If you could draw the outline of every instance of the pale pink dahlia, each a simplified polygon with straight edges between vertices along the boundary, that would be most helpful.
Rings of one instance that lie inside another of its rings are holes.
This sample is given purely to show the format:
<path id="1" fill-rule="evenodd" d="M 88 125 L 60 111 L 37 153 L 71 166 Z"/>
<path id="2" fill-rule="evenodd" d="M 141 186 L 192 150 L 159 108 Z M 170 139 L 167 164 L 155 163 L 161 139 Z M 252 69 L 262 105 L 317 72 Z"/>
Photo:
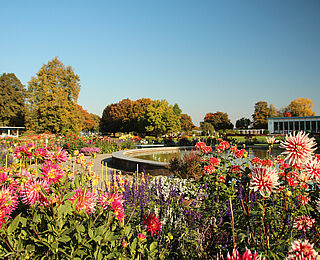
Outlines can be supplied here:
<path id="1" fill-rule="evenodd" d="M 48 201 L 45 195 L 42 190 L 43 189 L 47 192 L 49 192 L 49 183 L 45 180 L 33 180 L 32 178 L 32 180 L 26 183 L 22 188 L 20 192 L 22 197 L 22 201 L 26 204 L 31 205 L 37 204 L 46 206 L 48 203 Z"/>
<path id="2" fill-rule="evenodd" d="M 259 191 L 261 195 L 265 197 L 270 196 L 271 192 L 276 189 L 279 184 L 278 181 L 279 177 L 277 172 L 275 168 L 269 167 L 267 166 L 257 165 L 252 168 L 252 178 L 250 184 L 250 188 L 254 190 L 255 191 Z"/>
<path id="3" fill-rule="evenodd" d="M 285 141 L 281 141 L 281 143 L 280 147 L 286 149 L 284 150 L 287 150 L 282 153 L 286 156 L 285 160 L 289 160 L 289 164 L 292 165 L 300 165 L 304 163 L 313 153 L 313 152 L 317 149 L 313 147 L 316 145 L 314 138 L 309 138 L 307 133 L 301 131 L 292 135 L 292 134 L 287 135 Z"/>
<path id="4" fill-rule="evenodd" d="M 95 211 L 96 201 L 96 197 L 95 193 L 90 190 L 92 189 L 88 189 L 84 188 L 82 189 L 78 189 L 76 192 L 69 200 L 72 202 L 76 201 L 76 205 L 75 206 L 77 211 L 85 210 L 88 214 L 92 213 Z"/>
<path id="5" fill-rule="evenodd" d="M 98 200 L 100 204 L 104 210 L 109 209 L 107 208 L 112 205 L 110 204 L 115 201 L 120 200 L 122 204 L 123 203 L 122 196 L 117 193 L 112 193 L 104 192 L 99 195 Z"/>
<path id="6" fill-rule="evenodd" d="M 319 160 L 316 158 L 309 158 L 311 159 L 307 160 L 304 166 L 306 171 L 310 174 L 311 178 L 312 178 L 319 182 L 320 180 L 320 160 Z"/>
<path id="7" fill-rule="evenodd" d="M 17 196 L 14 192 L 14 191 L 8 188 L 4 187 L 3 186 L 0 190 L 0 209 L 4 214 L 5 215 L 9 216 L 11 212 L 14 211 L 18 204 L 18 200 Z"/>
<path id="8" fill-rule="evenodd" d="M 295 259 L 302 260 L 316 260 L 318 255 L 318 254 L 314 249 L 313 244 L 311 244 L 307 241 L 309 240 L 301 241 L 303 240 L 296 240 L 291 244 L 291 248 L 290 248 L 288 257 L 286 258 L 289 260 L 297 260 Z"/>
<path id="9" fill-rule="evenodd" d="M 313 225 L 315 222 L 315 220 L 309 217 L 305 216 L 301 216 L 296 218 L 295 217 L 293 227 L 298 229 L 299 230 L 306 229 L 310 229 Z"/>
<path id="10" fill-rule="evenodd" d="M 274 136 L 267 136 L 266 138 L 266 142 L 270 145 L 274 144 L 275 143 L 279 142 L 279 140 L 276 140 Z"/>

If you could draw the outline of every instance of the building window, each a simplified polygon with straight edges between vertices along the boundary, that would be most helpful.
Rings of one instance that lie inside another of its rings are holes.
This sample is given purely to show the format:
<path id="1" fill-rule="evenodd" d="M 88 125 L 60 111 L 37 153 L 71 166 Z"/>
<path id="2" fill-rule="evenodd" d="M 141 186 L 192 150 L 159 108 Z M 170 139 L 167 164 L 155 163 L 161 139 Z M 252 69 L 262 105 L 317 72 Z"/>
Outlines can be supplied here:
<path id="1" fill-rule="evenodd" d="M 279 122 L 279 131 L 282 131 L 283 129 L 283 122 Z"/>
<path id="2" fill-rule="evenodd" d="M 300 129 L 298 130 L 305 130 L 305 122 L 304 121 L 300 121 Z"/>
<path id="3" fill-rule="evenodd" d="M 291 120 L 289 123 L 289 130 L 293 130 L 293 122 Z"/>
<path id="4" fill-rule="evenodd" d="M 294 124 L 295 122 L 295 129 L 296 131 L 300 130 L 300 126 L 299 121 L 295 121 Z"/>
<path id="5" fill-rule="evenodd" d="M 310 121 L 306 121 L 306 131 L 310 131 L 311 130 L 310 125 L 311 127 Z"/>
<path id="6" fill-rule="evenodd" d="M 316 132 L 316 121 L 311 121 L 311 132 Z"/>
<path id="7" fill-rule="evenodd" d="M 279 122 L 274 122 L 274 132 L 278 132 L 279 130 Z"/>

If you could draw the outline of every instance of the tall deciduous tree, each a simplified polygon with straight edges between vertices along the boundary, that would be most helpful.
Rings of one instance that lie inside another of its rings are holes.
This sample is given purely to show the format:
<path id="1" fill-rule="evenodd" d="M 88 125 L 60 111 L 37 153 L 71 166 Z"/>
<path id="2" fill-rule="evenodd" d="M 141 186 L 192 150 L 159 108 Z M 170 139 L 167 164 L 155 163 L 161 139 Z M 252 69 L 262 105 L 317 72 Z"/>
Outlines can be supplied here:
<path id="1" fill-rule="evenodd" d="M 24 126 L 25 121 L 26 107 L 25 103 L 26 97 L 26 91 L 20 80 L 16 77 L 14 73 L 9 73 L 7 74 L 5 73 L 0 76 L 0 126 Z"/>
<path id="2" fill-rule="evenodd" d="M 181 114 L 180 118 L 181 130 L 185 132 L 189 132 L 190 131 L 195 127 L 192 121 L 192 118 L 187 114 Z"/>
<path id="3" fill-rule="evenodd" d="M 200 122 L 200 128 L 203 134 L 203 135 L 208 136 L 213 135 L 215 129 L 214 128 L 212 124 L 207 122 Z"/>
<path id="4" fill-rule="evenodd" d="M 313 101 L 311 99 L 305 98 L 298 98 L 290 102 L 287 108 L 287 111 L 291 113 L 292 116 L 299 116 L 297 117 L 306 116 L 314 116 L 315 114 L 315 113 L 312 108 L 314 107 Z"/>
<path id="5" fill-rule="evenodd" d="M 260 101 L 256 103 L 254 107 L 254 112 L 252 116 L 253 118 L 253 127 L 257 129 L 267 129 L 267 120 L 269 117 L 273 117 L 277 116 L 277 111 L 273 105 L 271 104 L 269 108 L 267 101 Z"/>
<path id="6" fill-rule="evenodd" d="M 215 130 L 233 129 L 233 125 L 229 119 L 228 114 L 226 113 L 221 112 L 217 112 L 215 113 L 207 113 L 204 119 L 204 123 L 205 122 L 212 124 Z"/>
<path id="7" fill-rule="evenodd" d="M 176 102 L 173 106 L 173 110 L 175 115 L 180 116 L 182 112 L 182 111 L 177 103 Z"/>
<path id="8" fill-rule="evenodd" d="M 172 133 L 180 131 L 181 126 L 180 125 L 180 117 L 175 114 L 173 110 L 173 106 L 168 104 L 167 100 L 156 100 L 147 107 L 144 117 L 146 125 L 145 129 L 147 133 L 151 135 L 158 136 L 165 134 Z"/>
<path id="9" fill-rule="evenodd" d="M 30 112 L 27 119 L 27 127 L 37 132 L 68 133 L 75 133 L 80 131 L 81 127 L 81 119 L 79 114 L 79 110 L 77 106 L 77 101 L 80 90 L 80 81 L 79 76 L 75 74 L 71 66 L 65 67 L 61 61 L 56 57 L 43 66 L 36 75 L 29 82 L 28 88 Z"/>

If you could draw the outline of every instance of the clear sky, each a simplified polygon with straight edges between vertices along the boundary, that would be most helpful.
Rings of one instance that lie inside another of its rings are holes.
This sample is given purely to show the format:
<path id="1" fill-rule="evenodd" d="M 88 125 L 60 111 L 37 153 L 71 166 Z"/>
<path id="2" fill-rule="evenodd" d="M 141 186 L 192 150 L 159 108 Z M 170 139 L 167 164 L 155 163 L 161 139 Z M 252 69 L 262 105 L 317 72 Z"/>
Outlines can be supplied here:
<path id="1" fill-rule="evenodd" d="M 255 102 L 266 101 L 278 109 L 285 106 L 298 97 L 306 97 L 312 99 L 316 115 L 320 115 L 320 0 L 310 0 L 233 0 L 210 1 L 202 0 L 145 0 L 66 1 L 0 0 L 0 7 L 0 54 L 0 74 L 14 72 L 24 85 L 37 73 L 41 66 L 56 56 L 66 65 L 71 65 L 81 79 L 81 89 L 78 103 L 90 112 L 101 116 L 104 108 L 109 104 L 128 98 L 133 100 L 144 97 L 155 99 L 165 99 L 172 104 L 177 103 L 183 111 L 191 116 L 197 126 L 203 119 L 206 113 L 219 111 L 228 113 L 233 123 L 241 117 L 251 118 Z"/>

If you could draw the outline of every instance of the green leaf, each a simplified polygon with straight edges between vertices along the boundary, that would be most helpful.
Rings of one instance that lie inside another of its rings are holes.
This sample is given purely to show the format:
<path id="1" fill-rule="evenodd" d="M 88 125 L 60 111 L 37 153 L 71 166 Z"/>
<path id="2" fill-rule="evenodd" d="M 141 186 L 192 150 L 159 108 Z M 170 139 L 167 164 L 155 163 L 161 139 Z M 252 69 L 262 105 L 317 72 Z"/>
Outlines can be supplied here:
<path id="1" fill-rule="evenodd" d="M 107 255 L 107 259 L 114 259 L 115 257 L 115 253 L 111 253 Z"/>
<path id="2" fill-rule="evenodd" d="M 16 229 L 20 221 L 20 215 L 18 215 L 18 217 L 17 215 L 13 221 L 12 221 L 7 230 L 9 234 L 13 233 Z"/>
<path id="3" fill-rule="evenodd" d="M 94 238 L 94 233 L 92 229 L 89 229 L 88 232 L 89 237 L 92 239 Z"/>
<path id="4" fill-rule="evenodd" d="M 69 192 L 63 197 L 63 201 L 65 201 L 71 198 L 76 192 Z"/>
<path id="5" fill-rule="evenodd" d="M 63 236 L 59 238 L 58 237 L 58 241 L 64 243 L 69 241 L 72 239 L 68 236 Z"/>
<path id="6" fill-rule="evenodd" d="M 150 252 L 154 251 L 157 247 L 157 242 L 152 242 L 150 246 Z"/>
<path id="7" fill-rule="evenodd" d="M 94 241 L 98 243 L 99 242 L 104 238 L 100 236 L 97 236 L 93 238 Z"/>
<path id="8" fill-rule="evenodd" d="M 76 225 L 76 230 L 81 233 L 85 232 L 85 227 L 82 225 Z"/>

